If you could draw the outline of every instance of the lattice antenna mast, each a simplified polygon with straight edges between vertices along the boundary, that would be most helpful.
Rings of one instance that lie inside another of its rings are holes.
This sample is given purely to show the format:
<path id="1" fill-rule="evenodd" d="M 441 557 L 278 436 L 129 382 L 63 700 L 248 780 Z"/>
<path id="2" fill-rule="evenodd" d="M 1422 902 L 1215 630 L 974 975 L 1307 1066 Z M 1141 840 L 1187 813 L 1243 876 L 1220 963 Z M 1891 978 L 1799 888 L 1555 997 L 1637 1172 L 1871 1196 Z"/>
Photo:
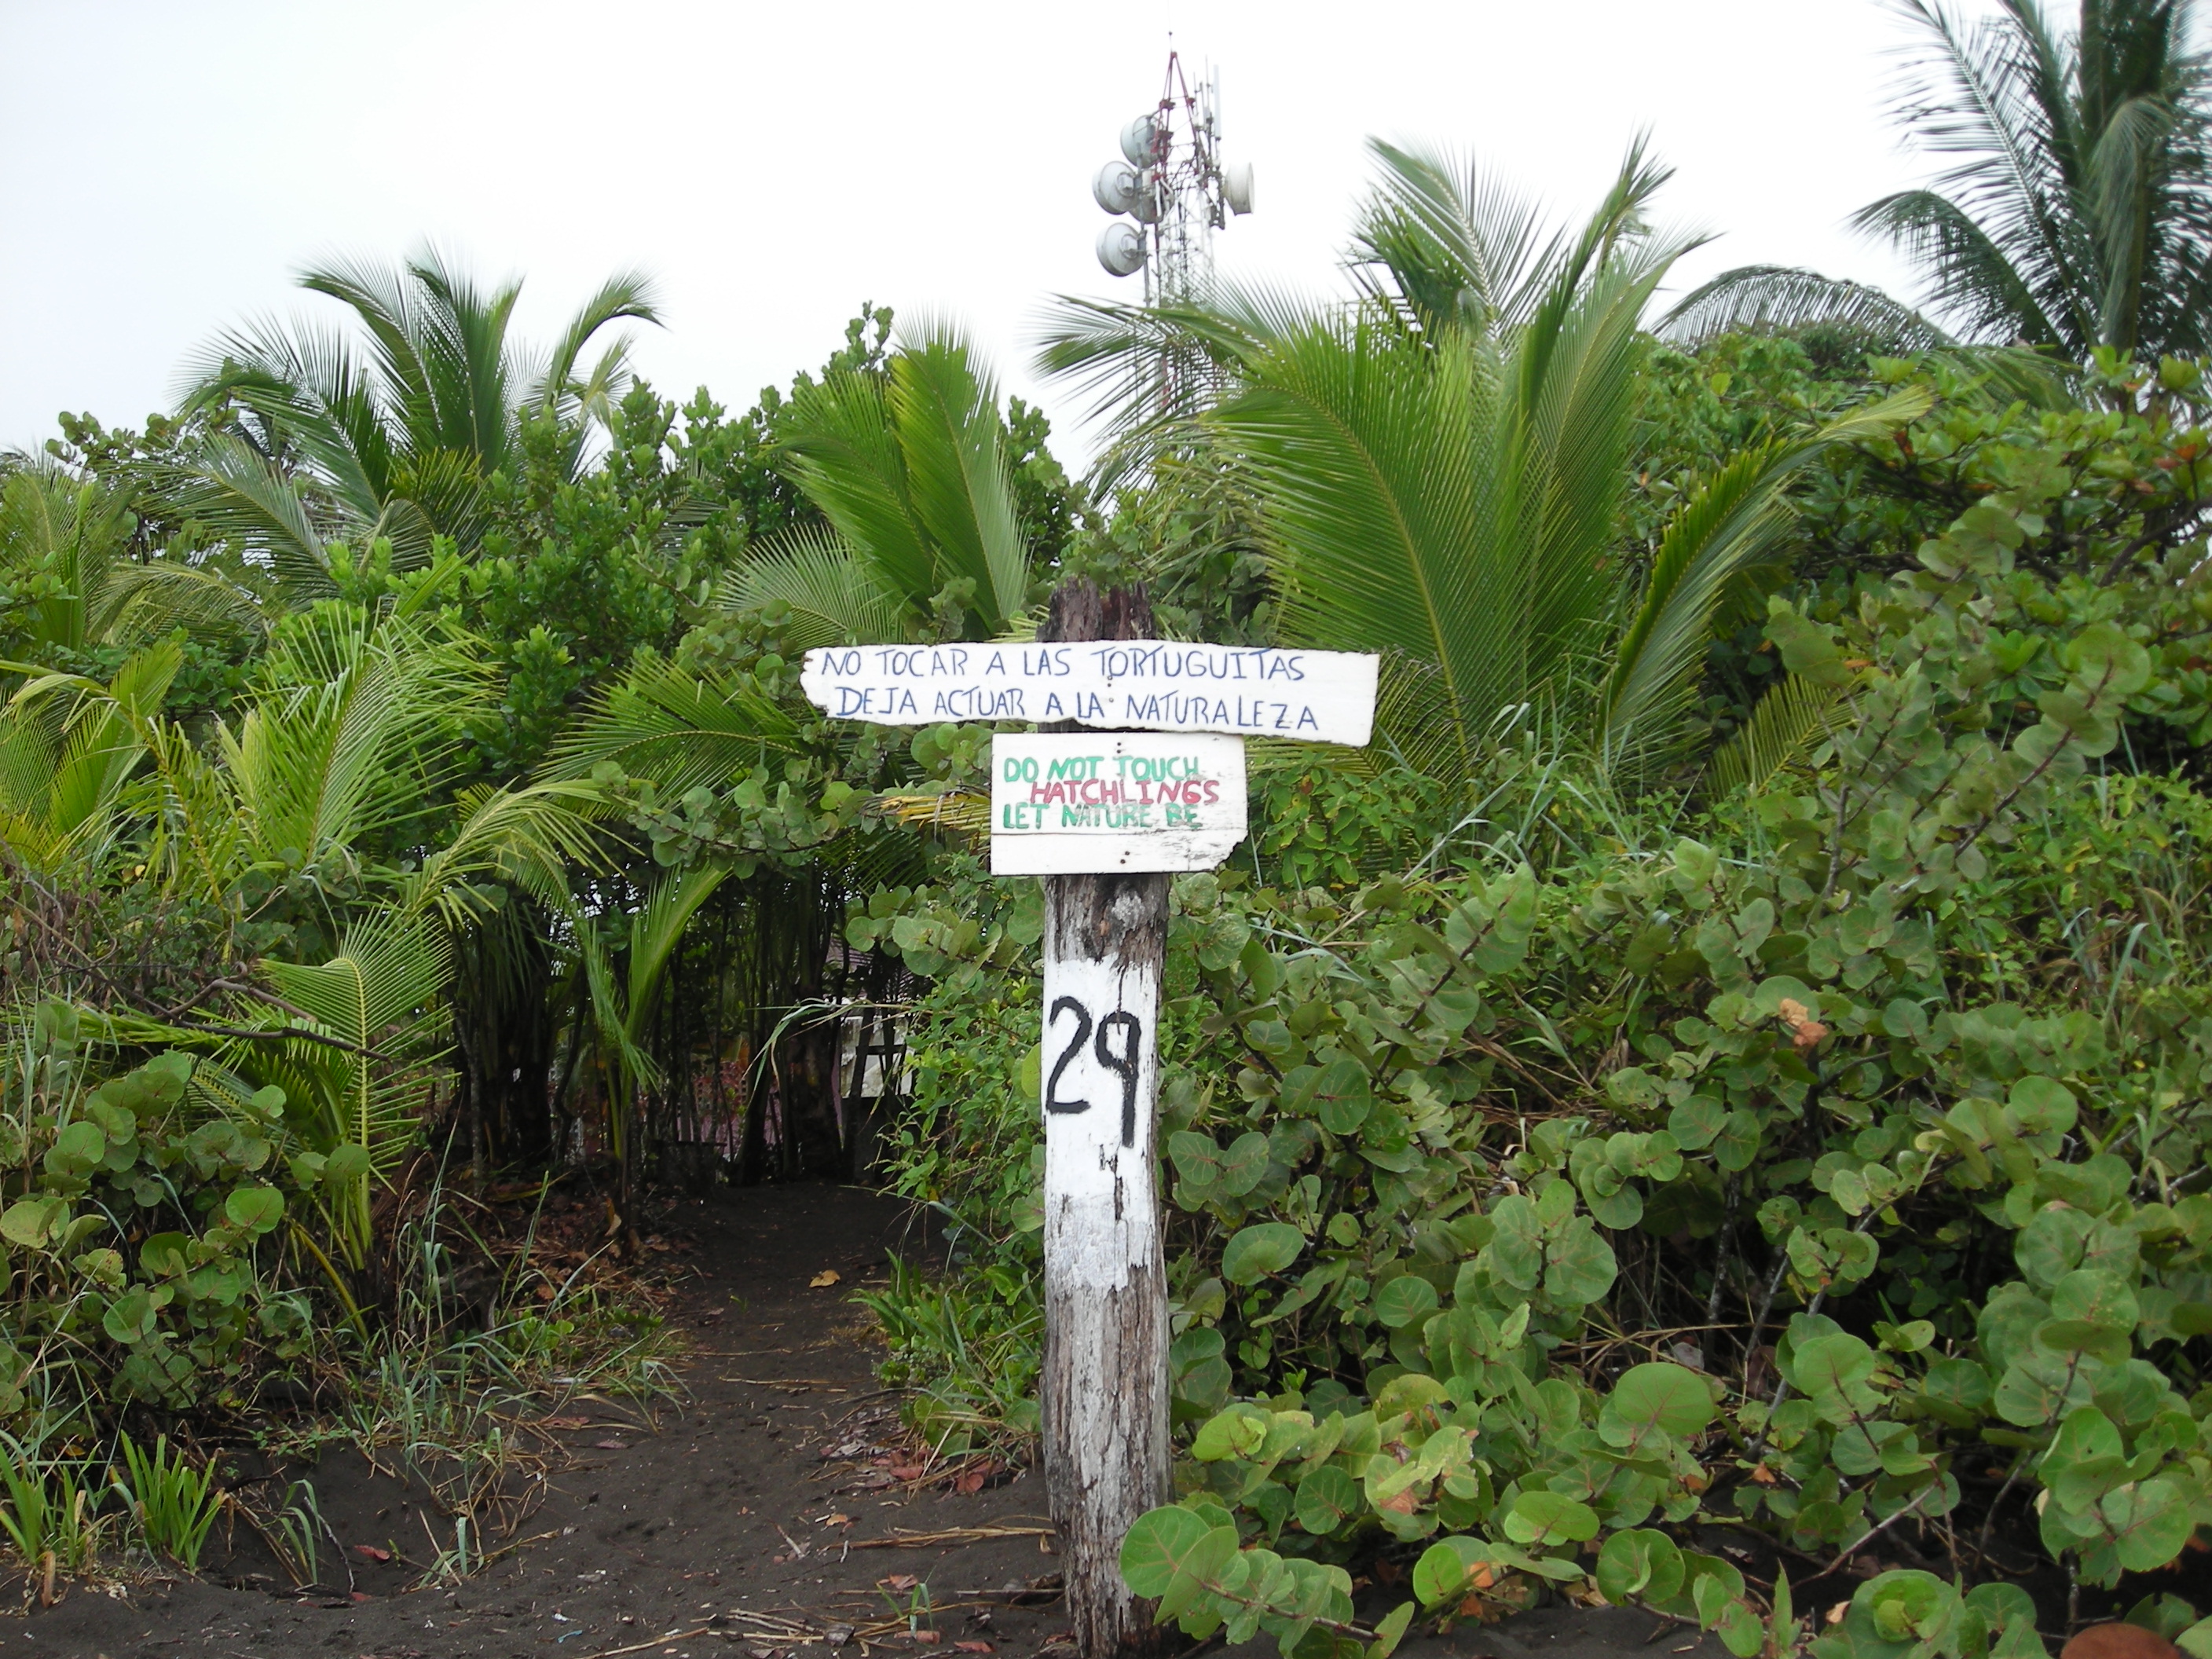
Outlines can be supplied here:
<path id="1" fill-rule="evenodd" d="M 1182 304 L 1204 296 L 1213 280 L 1212 233 L 1254 207 L 1251 165 L 1225 163 L 1221 150 L 1218 74 L 1193 85 L 1186 77 L 1178 53 L 1170 51 L 1158 106 L 1127 125 L 1121 137 L 1121 160 L 1107 163 L 1093 179 L 1093 195 L 1100 208 L 1117 217 L 1100 235 L 1097 251 L 1103 267 L 1117 277 L 1143 272 L 1147 304 Z"/>

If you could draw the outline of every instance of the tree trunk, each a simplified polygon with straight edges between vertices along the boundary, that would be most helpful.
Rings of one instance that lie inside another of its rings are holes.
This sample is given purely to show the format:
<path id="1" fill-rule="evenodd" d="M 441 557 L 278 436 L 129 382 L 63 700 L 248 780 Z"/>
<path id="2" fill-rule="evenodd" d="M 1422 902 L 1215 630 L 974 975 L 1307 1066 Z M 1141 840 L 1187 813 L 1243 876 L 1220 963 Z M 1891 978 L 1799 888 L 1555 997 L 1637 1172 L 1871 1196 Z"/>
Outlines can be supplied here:
<path id="1" fill-rule="evenodd" d="M 1119 1549 L 1132 1522 L 1170 1496 L 1168 1316 L 1156 1173 L 1157 1025 L 1161 994 L 1170 877 L 1097 874 L 1044 878 L 1045 1348 L 1041 1401 L 1047 1489 L 1063 1553 L 1066 1600 L 1081 1659 L 1158 1650 L 1163 1633 L 1152 1621 L 1152 1604 L 1132 1596 L 1118 1573 Z M 1145 638 L 1151 631 L 1150 605 L 1142 588 L 1099 592 L 1080 579 L 1057 589 L 1042 639 Z"/>

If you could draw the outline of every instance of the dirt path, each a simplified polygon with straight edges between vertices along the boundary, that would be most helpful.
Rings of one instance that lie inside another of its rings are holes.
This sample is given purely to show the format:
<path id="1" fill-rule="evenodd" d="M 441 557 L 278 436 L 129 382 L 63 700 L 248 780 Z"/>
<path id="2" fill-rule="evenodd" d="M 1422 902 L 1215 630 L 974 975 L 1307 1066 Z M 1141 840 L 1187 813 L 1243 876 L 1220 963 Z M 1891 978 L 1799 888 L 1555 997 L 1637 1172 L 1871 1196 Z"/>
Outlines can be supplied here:
<path id="1" fill-rule="evenodd" d="M 484 1540 L 485 1548 L 520 1546 L 457 1589 L 404 1592 L 437 1540 L 404 1489 L 331 1469 L 318 1486 L 361 1599 L 308 1601 L 193 1580 L 125 1600 L 78 1589 L 57 1607 L 0 1623 L 0 1659 L 19 1654 L 105 1656 L 105 1659 L 361 1655 L 392 1659 L 529 1654 L 590 1659 L 617 1651 L 678 1656 L 735 1651 L 829 1659 L 884 1653 L 1036 1653 L 1058 1626 L 1048 1595 L 1026 1593 L 1056 1565 L 1042 1549 L 1043 1487 L 1034 1470 L 975 1493 L 905 1489 L 873 1457 L 896 1438 L 895 1401 L 878 1392 L 864 1317 L 844 1299 L 901 1232 L 904 1206 L 861 1191 L 795 1186 L 737 1192 L 680 1212 L 671 1233 L 690 1232 L 700 1247 L 674 1315 L 695 1344 L 682 1370 L 690 1398 L 659 1413 L 653 1426 L 613 1406 L 574 1405 L 569 1461 L 553 1470 L 548 1498 L 509 1536 Z M 968 1535 L 927 1547 L 867 1547 L 904 1532 Z M 927 1601 L 934 1642 L 890 1633 Z M 809 1285 L 829 1268 L 841 1276 L 833 1288 Z"/>
<path id="2" fill-rule="evenodd" d="M 483 1655 L 580 1659 L 744 1653 L 746 1659 L 874 1659 L 927 1655 L 1072 1659 L 1046 1550 L 1043 1483 L 1033 1469 L 974 1492 L 909 1487 L 902 1459 L 877 1461 L 897 1439 L 895 1405 L 872 1376 L 879 1350 L 846 1295 L 881 1265 L 906 1226 L 904 1206 L 861 1191 L 805 1186 L 733 1192 L 682 1211 L 667 1231 L 699 1245 L 674 1315 L 693 1340 L 682 1374 L 690 1396 L 645 1425 L 633 1413 L 586 1401 L 572 1407 L 568 1459 L 553 1470 L 548 1497 L 511 1534 L 485 1540 L 507 1553 L 455 1589 L 405 1590 L 439 1544 L 418 1495 L 333 1459 L 315 1474 L 354 1584 L 351 1597 L 280 1595 L 273 1559 L 254 1589 L 193 1580 L 123 1597 L 76 1589 L 57 1607 L 0 1622 L 0 1656 L 83 1656 L 85 1659 L 284 1659 L 321 1655 L 432 1659 Z M 1402 1648 L 1414 1659 L 1722 1659 L 1711 1640 L 1626 1611 L 1553 1609 Z M 251 1584 L 252 1551 L 243 1549 L 220 1571 Z M 1273 1659 L 1265 1640 L 1218 1659 Z M 840 1274 L 834 1287 L 809 1283 L 830 1268 Z"/>

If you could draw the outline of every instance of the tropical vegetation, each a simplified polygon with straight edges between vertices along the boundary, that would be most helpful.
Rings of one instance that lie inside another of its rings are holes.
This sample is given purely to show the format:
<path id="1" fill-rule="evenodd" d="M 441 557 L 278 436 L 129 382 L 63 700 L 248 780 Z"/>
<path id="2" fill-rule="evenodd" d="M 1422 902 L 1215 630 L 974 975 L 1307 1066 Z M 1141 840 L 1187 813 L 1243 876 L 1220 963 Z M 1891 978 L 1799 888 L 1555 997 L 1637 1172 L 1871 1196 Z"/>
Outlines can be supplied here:
<path id="1" fill-rule="evenodd" d="M 733 416 L 702 391 L 679 406 L 632 376 L 615 325 L 658 320 L 640 279 L 610 281 L 543 353 L 510 336 L 514 287 L 484 289 L 442 255 L 307 273 L 319 314 L 216 341 L 175 410 L 131 431 L 70 416 L 46 449 L 0 466 L 1 1524 L 33 1571 L 80 1571 L 118 1535 L 190 1570 L 227 1502 L 207 1453 L 229 1436 L 400 1437 L 466 1524 L 501 1475 L 494 1401 L 664 1379 L 649 1316 L 532 1263 L 545 1207 L 587 1192 L 605 1260 L 633 1257 L 669 1193 L 808 1176 L 869 1180 L 933 1209 L 952 1249 L 866 1291 L 910 1427 L 939 1448 L 1034 1449 L 1041 1325 L 1037 884 L 989 878 L 980 836 L 988 728 L 836 724 L 799 695 L 804 653 L 827 643 L 1030 638 L 1060 584 L 1143 585 L 1171 635 L 1378 653 L 1377 740 L 1348 755 L 1253 745 L 1251 836 L 1223 867 L 1174 883 L 1162 1039 L 1176 1486 L 1124 1547 L 1127 1583 L 1193 1636 L 1269 1634 L 1292 1659 L 1388 1652 L 1407 1632 L 1555 1601 L 1638 1606 L 1753 1655 L 1983 1659 L 2107 1610 L 2212 1651 L 2175 1567 L 2212 1526 L 2212 1189 L 2207 1189 L 2212 699 L 2212 390 L 2187 316 L 2205 171 L 2186 6 L 2093 2 L 2063 40 L 2023 0 L 1979 33 L 1927 11 L 1981 125 L 1921 106 L 1921 131 L 1982 159 L 1880 219 L 1927 257 L 1942 331 L 1859 289 L 1796 313 L 1747 282 L 1660 315 L 1685 240 L 1657 228 L 1667 171 L 1637 146 L 1589 216 L 1562 224 L 1464 157 L 1382 143 L 1333 297 L 1221 290 L 1162 307 L 1061 301 L 1042 362 L 1097 407 L 1106 447 L 1079 480 L 960 333 L 865 307 L 823 364 Z M 256 1520 L 310 1578 L 313 1532 L 293 1506 Z"/>
<path id="2" fill-rule="evenodd" d="M 1854 216 L 1855 228 L 1888 241 L 1923 270 L 1925 293 L 1917 310 L 1876 289 L 1799 269 L 1750 265 L 1723 273 L 1676 306 L 1668 322 L 1691 337 L 1770 325 L 1846 327 L 1896 348 L 1929 348 L 1955 340 L 2028 346 L 2083 364 L 2100 349 L 2119 357 L 2203 355 L 2211 286 L 2212 67 L 2197 45 L 2194 0 L 2082 0 L 2071 29 L 2039 0 L 2004 0 L 1987 15 L 1970 17 L 1940 0 L 1905 0 L 1920 40 L 1893 110 L 1913 149 L 1952 161 L 1930 185 L 1886 195 Z"/>

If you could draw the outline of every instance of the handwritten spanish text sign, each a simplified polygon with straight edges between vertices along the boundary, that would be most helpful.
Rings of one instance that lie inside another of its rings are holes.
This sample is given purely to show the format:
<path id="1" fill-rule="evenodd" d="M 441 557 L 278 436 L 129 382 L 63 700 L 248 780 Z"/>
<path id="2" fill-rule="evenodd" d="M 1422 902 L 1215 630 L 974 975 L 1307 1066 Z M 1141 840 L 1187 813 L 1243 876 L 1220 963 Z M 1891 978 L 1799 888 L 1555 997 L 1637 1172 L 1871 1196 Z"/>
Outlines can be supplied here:
<path id="1" fill-rule="evenodd" d="M 992 753 L 992 868 L 994 875 L 1172 872 L 1210 869 L 1225 860 L 1247 832 L 1247 801 L 1243 740 L 1214 735 L 1115 732 L 1006 734 L 994 737 Z"/>
<path id="2" fill-rule="evenodd" d="M 1092 727 L 1221 733 L 1364 745 L 1371 737 L 1378 659 L 1370 654 L 1140 641 L 1066 643 L 832 647 L 807 653 L 800 682 L 810 701 L 833 716 L 896 726 L 972 721 L 1073 722 Z"/>

